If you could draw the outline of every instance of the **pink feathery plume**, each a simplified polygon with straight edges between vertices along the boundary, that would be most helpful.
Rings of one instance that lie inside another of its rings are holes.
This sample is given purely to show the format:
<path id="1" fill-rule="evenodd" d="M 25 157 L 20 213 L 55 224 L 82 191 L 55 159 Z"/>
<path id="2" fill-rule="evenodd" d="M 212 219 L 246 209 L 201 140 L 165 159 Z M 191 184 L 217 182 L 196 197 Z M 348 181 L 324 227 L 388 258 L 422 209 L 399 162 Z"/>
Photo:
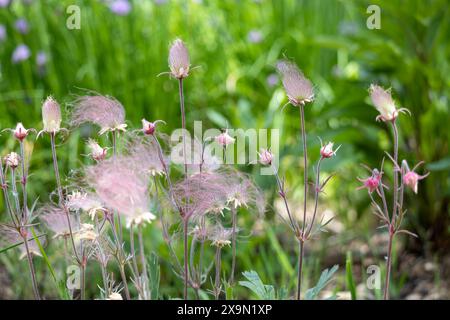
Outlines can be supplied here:
<path id="1" fill-rule="evenodd" d="M 159 147 L 154 139 L 149 139 L 146 137 L 136 137 L 128 143 L 127 149 L 131 158 L 133 159 L 132 164 L 136 166 L 136 170 L 143 170 L 146 175 L 154 176 L 159 175 L 165 174 L 163 163 L 161 161 L 159 153 Z M 169 158 L 162 153 L 162 159 L 167 169 L 169 166 Z M 161 153 L 163 152 L 161 149 Z"/>
<path id="2" fill-rule="evenodd" d="M 314 89 L 312 84 L 309 79 L 307 79 L 301 71 L 293 62 L 287 60 L 283 60 L 277 63 L 277 69 L 281 76 L 283 85 L 285 89 L 286 93 L 291 104 L 295 106 L 303 105 L 310 102 L 314 99 Z"/>
<path id="3" fill-rule="evenodd" d="M 23 239 L 16 229 L 0 224 L 0 247 L 5 247 L 21 243 L 18 247 L 21 250 L 20 259 L 26 258 L 26 249 L 23 243 Z M 35 239 L 30 239 L 34 236 L 28 231 L 28 246 L 29 250 L 32 255 L 41 256 L 40 251 Z M 41 244 L 44 244 L 44 238 L 40 238 Z"/>
<path id="4" fill-rule="evenodd" d="M 218 224 L 212 228 L 209 233 L 208 238 L 211 242 L 211 245 L 222 248 L 226 246 L 230 246 L 231 244 L 231 239 L 234 233 L 238 232 L 237 231 L 230 228 L 225 228 L 220 224 Z"/>
<path id="5" fill-rule="evenodd" d="M 54 233 L 53 239 L 59 237 L 66 238 L 70 237 L 70 230 L 66 214 L 63 208 L 56 206 L 52 205 L 48 205 L 41 209 L 40 218 L 48 229 Z M 72 232 L 76 232 L 77 230 L 76 226 L 76 222 L 73 216 L 69 214 L 70 223 L 71 221 Z"/>
<path id="6" fill-rule="evenodd" d="M 70 124 L 73 126 L 78 126 L 84 123 L 93 123 L 101 127 L 99 134 L 102 134 L 108 131 L 112 131 L 116 130 L 125 131 L 127 125 L 125 123 L 125 110 L 121 103 L 113 97 L 98 95 L 91 96 L 83 96 L 75 100 L 73 109 L 71 115 Z"/>
<path id="7" fill-rule="evenodd" d="M 125 216 L 127 220 L 127 225 L 134 223 L 139 224 L 143 222 L 149 222 L 156 217 L 148 211 L 150 206 L 148 192 L 148 176 L 142 174 L 142 171 L 136 170 L 133 164 L 134 158 L 121 156 L 106 160 L 90 167 L 86 168 L 86 179 L 88 183 L 95 191 L 96 196 L 100 199 L 104 206 Z"/>

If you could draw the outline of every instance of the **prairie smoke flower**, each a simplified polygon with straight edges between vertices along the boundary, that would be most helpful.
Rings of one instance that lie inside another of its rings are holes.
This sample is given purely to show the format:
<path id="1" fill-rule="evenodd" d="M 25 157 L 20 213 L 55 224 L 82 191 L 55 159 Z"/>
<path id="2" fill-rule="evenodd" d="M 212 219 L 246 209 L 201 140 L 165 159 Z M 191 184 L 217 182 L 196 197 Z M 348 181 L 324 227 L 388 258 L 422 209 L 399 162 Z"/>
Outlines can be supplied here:
<path id="1" fill-rule="evenodd" d="M 265 202 L 261 191 L 253 182 L 249 176 L 240 172 L 236 170 L 231 170 L 229 171 L 222 171 L 221 174 L 223 175 L 228 187 L 227 203 L 232 205 L 236 209 L 240 207 L 246 207 L 244 208 L 254 207 L 260 215 L 265 211 Z"/>
<path id="2" fill-rule="evenodd" d="M 377 85 L 372 84 L 369 88 L 370 97 L 373 104 L 380 114 L 376 118 L 377 121 L 381 120 L 384 121 L 391 121 L 395 120 L 400 112 L 410 112 L 405 108 L 397 109 L 394 101 L 392 98 L 390 90 L 386 90 L 381 87 Z"/>
<path id="3" fill-rule="evenodd" d="M 188 76 L 190 67 L 189 53 L 185 45 L 181 39 L 176 39 L 170 47 L 169 56 L 168 62 L 171 73 L 175 78 L 182 79 Z"/>
<path id="4" fill-rule="evenodd" d="M 17 140 L 22 141 L 26 138 L 29 133 L 30 130 L 26 129 L 25 128 L 21 122 L 19 122 L 16 127 L 14 131 L 13 132 L 14 136 Z"/>
<path id="5" fill-rule="evenodd" d="M 88 183 L 95 191 L 96 195 L 107 208 L 118 212 L 118 214 L 123 215 L 126 219 L 127 226 L 134 224 L 141 224 L 145 222 L 150 222 L 156 218 L 149 210 L 150 205 L 148 194 L 148 186 L 147 177 L 140 171 L 134 169 L 129 163 L 134 159 L 124 157 L 118 157 L 106 160 L 98 163 L 97 165 L 86 168 L 86 178 Z"/>
<path id="6" fill-rule="evenodd" d="M 370 193 L 371 193 L 376 190 L 379 186 L 381 182 L 382 174 L 377 169 L 373 169 L 372 174 L 371 176 L 366 178 L 367 179 L 362 179 L 358 178 L 359 181 L 363 183 L 363 185 L 357 188 L 360 189 L 367 188 Z"/>
<path id="7" fill-rule="evenodd" d="M 333 147 L 334 143 L 330 142 L 329 141 L 326 145 L 322 145 L 322 142 L 320 152 L 322 158 L 331 158 L 331 157 L 336 155 L 336 153 L 340 147 L 340 146 L 333 150 Z"/>
<path id="8" fill-rule="evenodd" d="M 17 153 L 13 152 L 12 152 L 5 156 L 5 160 L 6 166 L 7 166 L 13 169 L 17 168 L 20 162 L 20 157 Z"/>
<path id="9" fill-rule="evenodd" d="M 18 45 L 13 52 L 12 57 L 12 62 L 15 64 L 23 61 L 28 59 L 31 55 L 31 53 L 27 45 L 21 44 L 22 45 Z"/>
<path id="10" fill-rule="evenodd" d="M 88 147 L 90 150 L 91 151 L 89 155 L 96 161 L 100 161 L 104 160 L 107 154 L 107 148 L 102 148 L 97 142 L 92 139 L 89 139 L 87 143 Z"/>
<path id="11" fill-rule="evenodd" d="M 19 33 L 24 34 L 28 33 L 29 28 L 28 23 L 25 19 L 21 18 L 17 20 L 16 19 L 15 26 L 16 29 Z"/>
<path id="12" fill-rule="evenodd" d="M 130 166 L 134 166 L 135 171 L 141 171 L 146 175 L 155 176 L 159 175 L 160 176 L 164 175 L 165 173 L 164 167 L 159 156 L 159 147 L 156 142 L 152 138 L 152 140 L 142 138 L 138 138 L 127 145 L 127 149 L 128 148 L 130 156 Z M 169 165 L 169 160 L 164 154 L 162 156 L 166 169 Z"/>
<path id="13" fill-rule="evenodd" d="M 5 26 L 2 24 L 0 24 L 0 42 L 4 41 L 6 38 L 7 34 Z"/>
<path id="14" fill-rule="evenodd" d="M 277 68 L 281 76 L 283 85 L 290 103 L 295 106 L 303 105 L 309 102 L 313 101 L 314 97 L 313 85 L 303 74 L 294 63 L 286 60 L 278 62 Z"/>
<path id="15" fill-rule="evenodd" d="M 43 130 L 39 133 L 45 132 L 49 133 L 54 134 L 60 131 L 60 127 L 62 119 L 60 107 L 57 101 L 53 99 L 50 95 L 44 102 L 42 108 Z"/>
<path id="16" fill-rule="evenodd" d="M 112 292 L 108 297 L 106 300 L 123 300 L 123 299 L 120 293 L 116 292 Z"/>
<path id="17" fill-rule="evenodd" d="M 211 245 L 214 246 L 221 248 L 232 245 L 231 244 L 231 240 L 233 233 L 234 233 L 232 229 L 224 228 L 223 226 L 219 225 L 214 228 L 209 236 L 209 240 L 211 241 Z"/>
<path id="18" fill-rule="evenodd" d="M 117 15 L 122 16 L 124 16 L 128 14 L 131 10 L 131 5 L 128 0 L 114 0 L 110 5 L 109 7 L 111 11 L 112 12 Z"/>
<path id="19" fill-rule="evenodd" d="M 427 177 L 429 173 L 424 174 L 426 175 L 420 175 L 415 172 L 415 170 L 418 166 L 422 164 L 422 162 L 418 163 L 411 171 L 405 159 L 404 161 L 403 159 L 402 166 L 404 168 L 405 172 L 403 176 L 403 183 L 407 186 L 412 189 L 414 193 L 418 194 L 418 182 L 423 179 Z"/>
<path id="20" fill-rule="evenodd" d="M 150 122 L 145 119 L 142 119 L 142 130 L 144 134 L 148 135 L 152 135 L 155 133 L 156 127 L 158 123 L 166 123 L 162 120 L 157 120 L 153 122 Z"/>
<path id="21" fill-rule="evenodd" d="M 68 209 L 76 211 L 80 210 L 86 212 L 93 220 L 95 216 L 100 212 L 104 212 L 105 210 L 101 202 L 95 195 L 84 192 L 76 191 L 71 192 L 67 197 L 66 205 Z"/>
<path id="22" fill-rule="evenodd" d="M 234 143 L 235 141 L 235 139 L 231 137 L 228 133 L 228 129 L 223 132 L 215 137 L 215 141 L 220 145 L 224 147 Z"/>
<path id="23" fill-rule="evenodd" d="M 82 240 L 89 241 L 93 241 L 97 239 L 98 235 L 94 230 L 94 225 L 86 223 L 82 223 L 79 230 L 76 234 L 75 236 L 75 240 L 82 241 Z"/>
<path id="24" fill-rule="evenodd" d="M 66 214 L 63 208 L 51 205 L 48 205 L 41 209 L 40 219 L 42 220 L 44 224 L 48 229 L 54 233 L 54 235 L 52 238 L 70 238 L 70 231 Z M 75 234 L 76 231 L 75 226 L 77 225 L 75 220 L 73 216 L 69 215 L 70 222 L 73 228 L 72 230 Z"/>
<path id="25" fill-rule="evenodd" d="M 25 245 L 23 243 L 23 237 L 19 234 L 18 230 L 11 228 L 0 223 L 0 246 L 3 247 L 16 244 L 21 243 L 18 247 L 21 252 L 19 258 L 21 260 L 26 258 L 27 254 Z M 42 256 L 38 246 L 35 239 L 31 239 L 28 231 L 23 229 L 21 232 L 26 234 L 28 242 L 28 248 L 31 255 L 38 256 Z M 40 238 L 41 243 L 44 242 L 44 238 Z"/>
<path id="26" fill-rule="evenodd" d="M 102 129 L 98 132 L 101 135 L 109 131 L 126 131 L 125 116 L 125 112 L 124 108 L 120 102 L 114 98 L 98 95 L 93 96 L 83 96 L 77 99 L 74 103 L 74 108 L 71 115 L 71 125 L 76 126 L 86 123 L 92 123 L 98 125 Z"/>
<path id="27" fill-rule="evenodd" d="M 272 164 L 273 158 L 273 154 L 267 149 L 261 149 L 261 151 L 262 152 L 258 153 L 259 157 L 259 161 L 262 165 L 269 166 Z"/>

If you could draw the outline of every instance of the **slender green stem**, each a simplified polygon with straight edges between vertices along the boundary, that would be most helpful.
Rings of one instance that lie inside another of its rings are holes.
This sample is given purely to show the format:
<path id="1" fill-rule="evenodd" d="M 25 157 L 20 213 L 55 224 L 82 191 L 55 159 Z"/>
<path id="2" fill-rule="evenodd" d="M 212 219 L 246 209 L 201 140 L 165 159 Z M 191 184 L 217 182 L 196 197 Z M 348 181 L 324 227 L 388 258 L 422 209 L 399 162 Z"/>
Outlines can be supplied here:
<path id="1" fill-rule="evenodd" d="M 189 279 L 188 260 L 188 218 L 183 218 L 183 226 L 184 246 L 184 300 L 188 300 L 188 283 Z"/>
<path id="2" fill-rule="evenodd" d="M 80 296 L 80 300 L 85 300 L 86 298 L 85 299 L 86 275 L 86 258 L 83 254 L 82 260 L 83 259 L 82 263 L 80 265 L 80 269 L 81 277 L 80 282 L 81 280 Z"/>
<path id="3" fill-rule="evenodd" d="M 118 150 L 117 149 L 117 132 L 118 131 L 114 130 L 111 132 L 112 136 L 112 141 L 113 157 L 116 157 L 117 155 Z M 117 222 L 118 235 L 121 242 L 123 242 L 122 225 L 122 223 L 120 215 L 115 212 L 114 211 L 114 215 L 117 220 L 118 224 Z"/>
<path id="4" fill-rule="evenodd" d="M 22 236 L 24 243 L 25 248 L 29 267 L 30 272 L 32 281 L 32 285 L 35 299 L 37 300 L 41 300 L 41 299 L 38 288 L 36 277 L 35 270 L 31 254 L 29 248 L 27 236 L 25 235 L 26 236 Z"/>
<path id="5" fill-rule="evenodd" d="M 391 222 L 394 226 L 397 213 L 398 201 L 398 147 L 398 132 L 395 120 L 392 121 L 392 122 L 394 138 L 394 158 L 393 181 L 393 214 L 391 219 L 393 220 Z"/>
<path id="6" fill-rule="evenodd" d="M 20 141 L 21 162 L 22 176 L 21 182 L 22 186 L 23 202 L 23 216 L 28 215 L 27 190 L 26 186 L 27 184 L 27 174 L 25 154 L 24 149 L 24 145 L 23 141 Z"/>
<path id="7" fill-rule="evenodd" d="M 298 278 L 297 285 L 297 300 L 300 300 L 301 298 L 301 294 L 302 274 L 303 263 L 304 253 L 304 242 L 303 240 L 299 240 L 299 262 L 297 278 Z"/>
<path id="8" fill-rule="evenodd" d="M 186 137 L 185 133 L 186 129 L 186 117 L 185 112 L 184 97 L 183 84 L 183 80 L 181 77 L 178 82 L 179 84 L 179 88 L 180 108 L 182 122 L 183 136 L 183 145 L 184 165 L 184 172 L 185 176 L 187 175 L 186 146 Z"/>
<path id="9" fill-rule="evenodd" d="M 389 239 L 388 249 L 386 267 L 386 275 L 384 293 L 384 300 L 388 300 L 389 298 L 389 294 L 390 278 L 392 261 L 392 250 L 394 237 L 395 233 L 390 230 Z"/>
<path id="10" fill-rule="evenodd" d="M 216 269 L 215 276 L 214 293 L 216 301 L 217 300 L 219 300 L 221 289 L 220 273 L 221 271 L 221 250 L 220 246 L 217 246 L 216 250 L 215 259 L 215 265 Z"/>
<path id="11" fill-rule="evenodd" d="M 5 205 L 6 209 L 10 216 L 14 226 L 17 228 L 19 227 L 20 223 L 19 219 L 13 211 L 12 208 L 8 194 L 8 188 L 3 171 L 3 165 L 2 167 L 1 156 L 0 158 L 0 179 L 1 187 L 3 192 Z"/>
<path id="12" fill-rule="evenodd" d="M 306 233 L 305 238 L 308 238 L 310 234 L 314 224 L 317 212 L 319 195 L 321 191 L 320 188 L 321 188 L 320 183 L 320 173 L 321 163 L 323 159 L 321 156 L 318 161 L 317 168 L 316 178 L 315 189 L 315 200 L 313 216 Z"/>
<path id="13" fill-rule="evenodd" d="M 145 255 L 145 250 L 143 238 L 143 232 L 142 227 L 140 224 L 138 227 L 138 238 L 140 254 L 140 258 L 142 267 L 142 277 L 144 285 L 144 292 L 149 289 L 147 266 Z"/>
<path id="14" fill-rule="evenodd" d="M 237 212 L 236 208 L 232 207 L 232 261 L 231 272 L 230 276 L 229 283 L 232 284 L 234 283 L 234 279 L 236 264 L 236 240 L 237 220 Z"/>

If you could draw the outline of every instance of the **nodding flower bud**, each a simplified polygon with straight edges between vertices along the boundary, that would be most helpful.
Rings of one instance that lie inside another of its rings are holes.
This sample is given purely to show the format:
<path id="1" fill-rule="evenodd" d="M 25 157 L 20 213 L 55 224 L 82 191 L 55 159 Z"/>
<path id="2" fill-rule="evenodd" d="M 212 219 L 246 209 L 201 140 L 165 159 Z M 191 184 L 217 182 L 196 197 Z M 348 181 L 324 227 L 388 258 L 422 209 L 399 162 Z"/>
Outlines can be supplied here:
<path id="1" fill-rule="evenodd" d="M 307 103 L 313 101 L 314 97 L 314 92 L 312 83 L 307 79 L 294 63 L 286 60 L 282 60 L 277 65 L 277 69 L 281 76 L 283 85 L 290 103 L 295 106 L 305 105 Z"/>
<path id="2" fill-rule="evenodd" d="M 257 154 L 259 154 L 259 162 L 263 165 L 264 165 L 268 166 L 272 164 L 273 158 L 273 154 L 267 149 L 261 149 L 261 152 Z"/>
<path id="3" fill-rule="evenodd" d="M 116 292 L 112 292 L 108 297 L 106 300 L 123 300 L 123 299 L 120 293 Z"/>
<path id="4" fill-rule="evenodd" d="M 320 151 L 321 157 L 324 158 L 330 158 L 335 155 L 336 155 L 337 150 L 341 147 L 340 146 L 335 150 L 333 150 L 333 147 L 334 143 L 330 142 L 329 141 L 326 145 L 322 145 Z"/>
<path id="5" fill-rule="evenodd" d="M 42 108 L 43 130 L 48 133 L 57 133 L 60 129 L 61 122 L 62 120 L 60 107 L 57 101 L 56 102 L 50 95 L 43 104 Z"/>
<path id="6" fill-rule="evenodd" d="M 5 160 L 6 166 L 11 167 L 9 168 L 14 169 L 18 167 L 20 161 L 20 157 L 17 153 L 13 152 L 12 152 L 5 156 Z"/>
<path id="7" fill-rule="evenodd" d="M 408 165 L 405 159 L 402 163 L 402 169 L 406 171 L 405 172 L 403 176 L 403 183 L 407 186 L 412 189 L 414 193 L 418 194 L 418 181 L 419 181 L 425 178 L 430 174 L 428 173 L 424 175 L 420 175 L 415 172 L 415 170 L 419 165 L 423 163 L 423 162 L 418 163 L 413 169 L 414 170 L 410 170 Z"/>
<path id="8" fill-rule="evenodd" d="M 19 140 L 19 141 L 23 141 L 27 136 L 29 132 L 29 130 L 25 129 L 25 127 L 19 122 L 16 127 L 13 133 L 15 138 Z"/>
<path id="9" fill-rule="evenodd" d="M 381 87 L 377 85 L 372 84 L 369 88 L 370 97 L 374 106 L 380 114 L 376 118 L 377 121 L 394 121 L 398 116 L 399 112 L 407 112 L 409 113 L 408 109 L 404 108 L 397 109 L 394 101 L 392 98 L 390 90 L 386 90 Z"/>
<path id="10" fill-rule="evenodd" d="M 362 189 L 366 188 L 371 193 L 376 190 L 379 186 L 381 182 L 382 174 L 377 169 L 373 169 L 372 174 L 371 176 L 365 179 L 360 179 L 358 178 L 359 181 L 363 183 L 363 185 L 359 187 L 358 188 L 358 189 Z"/>
<path id="11" fill-rule="evenodd" d="M 156 124 L 152 122 L 147 121 L 146 119 L 142 119 L 142 124 L 143 128 L 142 129 L 144 133 L 144 134 L 149 135 L 153 135 L 155 131 L 156 127 Z"/>
<path id="12" fill-rule="evenodd" d="M 168 60 L 171 73 L 175 78 L 182 79 L 188 76 L 190 67 L 189 53 L 185 45 L 181 39 L 176 39 L 173 43 L 170 49 L 169 54 L 169 58 Z"/>
<path id="13" fill-rule="evenodd" d="M 104 160 L 107 154 L 107 148 L 103 148 L 95 141 L 91 139 L 90 139 L 87 144 L 91 152 L 90 155 L 93 159 L 97 161 L 101 161 Z"/>
<path id="14" fill-rule="evenodd" d="M 215 137 L 216 142 L 220 145 L 224 147 L 226 147 L 229 145 L 234 143 L 235 141 L 235 139 L 231 137 L 228 133 L 228 130 L 226 130 L 219 135 Z"/>

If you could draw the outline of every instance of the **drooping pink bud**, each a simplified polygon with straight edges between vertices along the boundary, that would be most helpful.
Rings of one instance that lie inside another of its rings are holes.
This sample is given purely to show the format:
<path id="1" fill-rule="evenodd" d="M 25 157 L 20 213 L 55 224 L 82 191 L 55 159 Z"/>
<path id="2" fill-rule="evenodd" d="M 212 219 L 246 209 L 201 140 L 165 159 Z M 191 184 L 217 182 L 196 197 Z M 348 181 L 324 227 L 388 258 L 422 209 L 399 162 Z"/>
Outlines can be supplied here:
<path id="1" fill-rule="evenodd" d="M 427 177 L 429 173 L 424 174 L 426 175 L 420 175 L 415 172 L 415 170 L 419 165 L 423 164 L 423 162 L 419 162 L 411 171 L 405 159 L 402 163 L 402 169 L 406 171 L 403 172 L 405 172 L 403 176 L 403 183 L 408 187 L 412 189 L 414 193 L 418 194 L 418 182 L 423 179 Z"/>
<path id="2" fill-rule="evenodd" d="M 216 142 L 220 145 L 224 147 L 225 147 L 235 142 L 235 139 L 231 137 L 228 133 L 228 130 L 226 130 L 219 135 L 215 137 Z"/>
<path id="3" fill-rule="evenodd" d="M 6 165 L 12 169 L 14 169 L 18 167 L 20 161 L 20 157 L 17 153 L 13 152 L 12 152 L 5 156 L 5 161 Z"/>
<path id="4" fill-rule="evenodd" d="M 50 96 L 49 95 L 43 104 L 42 108 L 43 130 L 48 133 L 57 133 L 60 129 L 61 122 L 62 120 L 60 107 L 57 101 Z"/>
<path id="5" fill-rule="evenodd" d="M 156 127 L 156 124 L 152 122 L 147 121 L 146 119 L 142 119 L 142 124 L 143 128 L 142 129 L 144 133 L 144 134 L 149 135 L 153 135 L 155 131 Z"/>
<path id="6" fill-rule="evenodd" d="M 379 186 L 381 182 L 382 174 L 376 169 L 375 168 L 372 172 L 372 176 L 369 177 L 365 179 L 360 179 L 358 178 L 359 181 L 363 183 L 363 185 L 357 188 L 360 189 L 367 188 L 370 193 L 371 193 L 376 190 Z"/>
<path id="7" fill-rule="evenodd" d="M 90 154 L 93 159 L 97 161 L 100 161 L 104 160 L 107 154 L 107 148 L 103 148 L 95 141 L 91 139 L 88 142 L 88 146 L 91 152 Z"/>
<path id="8" fill-rule="evenodd" d="M 330 158 L 335 155 L 337 151 L 340 147 L 340 146 L 335 150 L 333 150 L 333 147 L 334 143 L 330 142 L 325 145 L 322 145 L 320 151 L 320 155 L 321 153 L 322 158 Z"/>
<path id="9" fill-rule="evenodd" d="M 185 45 L 181 39 L 176 39 L 173 43 L 170 49 L 169 54 L 169 66 L 172 74 L 175 78 L 182 79 L 188 76 L 190 67 L 189 53 Z"/>
<path id="10" fill-rule="evenodd" d="M 16 127 L 13 133 L 14 133 L 14 137 L 20 141 L 23 141 L 27 136 L 29 132 L 29 130 L 25 129 L 25 127 L 19 122 Z"/>
<path id="11" fill-rule="evenodd" d="M 264 165 L 268 166 L 272 164 L 273 158 L 273 154 L 267 149 L 261 149 L 261 152 L 257 154 L 259 154 L 259 162 L 263 165 Z"/>

